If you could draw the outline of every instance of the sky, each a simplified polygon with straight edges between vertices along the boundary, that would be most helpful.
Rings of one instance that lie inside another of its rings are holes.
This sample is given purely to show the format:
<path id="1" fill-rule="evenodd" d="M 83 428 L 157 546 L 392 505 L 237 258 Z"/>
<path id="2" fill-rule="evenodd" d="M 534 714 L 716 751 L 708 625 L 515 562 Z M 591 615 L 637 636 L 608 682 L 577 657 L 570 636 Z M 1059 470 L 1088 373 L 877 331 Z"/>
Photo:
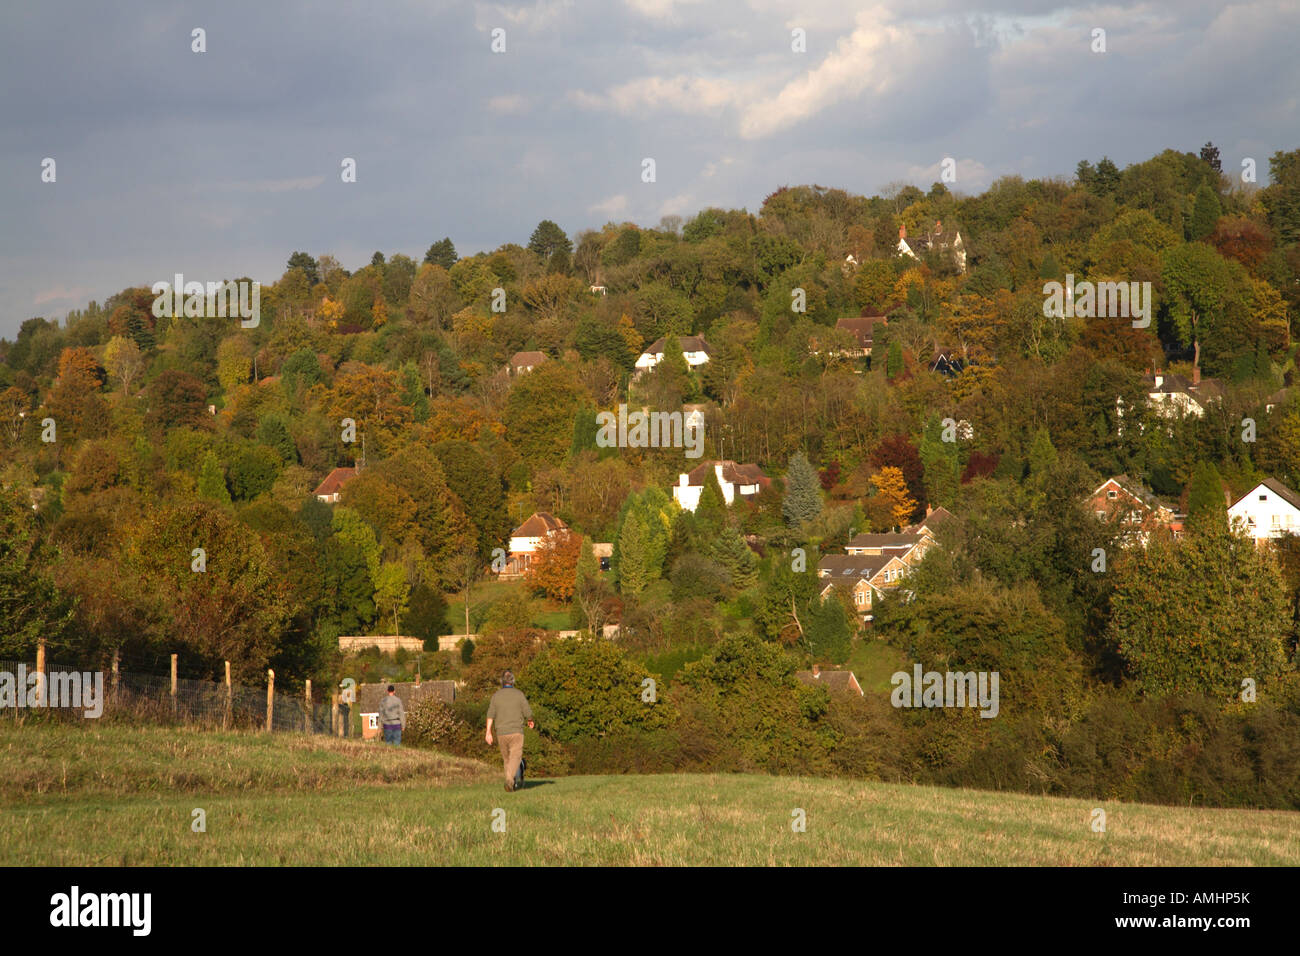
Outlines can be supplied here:
<path id="1" fill-rule="evenodd" d="M 248 276 L 268 284 L 280 278 L 293 251 L 333 255 L 349 270 L 366 265 L 375 250 L 421 260 L 430 243 L 449 235 L 461 256 L 526 241 L 540 219 L 556 220 L 570 235 L 613 221 L 655 226 L 664 215 L 690 216 L 710 206 L 756 210 L 779 186 L 814 183 L 871 196 L 895 180 L 930 188 L 947 157 L 956 161 L 956 193 L 978 193 L 1002 175 L 1070 177 L 1080 159 L 1140 162 L 1168 147 L 1194 152 L 1212 139 L 1230 176 L 1252 157 L 1264 185 L 1270 154 L 1300 147 L 1300 2 L 1164 0 L 1133 4 L 1065 5 L 1048 0 L 976 4 L 931 0 L 859 4 L 846 0 L 537 0 L 517 3 L 297 0 L 103 3 L 99 0 L 16 0 L 0 8 L 0 336 L 11 338 L 29 317 L 58 318 L 130 286 Z M 343 160 L 356 160 L 355 182 L 343 182 Z M 202 28 L 206 52 L 194 52 L 193 30 Z M 644 182 L 645 159 L 654 159 L 654 182 Z"/>

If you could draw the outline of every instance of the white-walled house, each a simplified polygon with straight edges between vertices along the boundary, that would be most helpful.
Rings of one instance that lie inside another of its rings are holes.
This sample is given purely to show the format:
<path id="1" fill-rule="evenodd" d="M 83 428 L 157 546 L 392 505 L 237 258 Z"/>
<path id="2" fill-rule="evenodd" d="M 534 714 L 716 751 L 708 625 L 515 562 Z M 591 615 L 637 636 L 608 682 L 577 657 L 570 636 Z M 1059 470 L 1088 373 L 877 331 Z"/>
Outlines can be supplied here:
<path id="1" fill-rule="evenodd" d="M 742 498 L 754 497 L 770 484 L 770 479 L 765 476 L 757 464 L 738 464 L 732 460 L 703 462 L 689 472 L 680 474 L 678 481 L 672 488 L 674 498 L 684 510 L 695 512 L 710 468 L 714 473 L 726 503 L 729 507 L 738 496 Z"/>
<path id="2" fill-rule="evenodd" d="M 505 568 L 498 573 L 503 580 L 521 576 L 528 571 L 534 556 L 540 548 L 543 541 L 557 535 L 569 534 L 569 528 L 563 521 L 546 512 L 535 512 L 511 533 L 508 560 Z"/>
<path id="3" fill-rule="evenodd" d="M 1272 477 L 1265 479 L 1231 505 L 1228 510 L 1230 523 L 1244 531 L 1258 543 L 1290 533 L 1300 534 L 1300 496 Z"/>
<path id="4" fill-rule="evenodd" d="M 712 350 L 702 336 L 683 336 L 678 339 L 682 354 L 689 367 L 694 368 L 708 362 Z M 666 337 L 661 337 L 645 349 L 636 362 L 636 368 L 640 371 L 650 370 L 664 359 L 664 346 Z"/>

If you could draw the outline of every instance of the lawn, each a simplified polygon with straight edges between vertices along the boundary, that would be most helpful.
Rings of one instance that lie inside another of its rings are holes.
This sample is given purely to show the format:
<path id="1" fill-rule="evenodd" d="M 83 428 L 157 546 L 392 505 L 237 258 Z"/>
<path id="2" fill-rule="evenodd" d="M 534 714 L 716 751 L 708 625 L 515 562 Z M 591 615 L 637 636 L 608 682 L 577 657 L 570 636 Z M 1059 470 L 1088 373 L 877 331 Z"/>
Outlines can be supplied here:
<path id="1" fill-rule="evenodd" d="M 534 781 L 515 794 L 504 793 L 497 765 L 379 744 L 282 734 L 212 733 L 183 729 L 0 723 L 0 759 L 7 771 L 0 785 L 0 865 L 364 865 L 369 864 L 712 865 L 1300 865 L 1300 813 L 1172 808 L 852 781 L 743 775 L 584 776 Z M 1107 811 L 1106 833 L 1093 833 L 1088 823 L 1094 805 Z M 206 833 L 191 830 L 195 808 L 206 812 Z M 804 814 L 806 832 L 791 829 L 799 810 Z"/>

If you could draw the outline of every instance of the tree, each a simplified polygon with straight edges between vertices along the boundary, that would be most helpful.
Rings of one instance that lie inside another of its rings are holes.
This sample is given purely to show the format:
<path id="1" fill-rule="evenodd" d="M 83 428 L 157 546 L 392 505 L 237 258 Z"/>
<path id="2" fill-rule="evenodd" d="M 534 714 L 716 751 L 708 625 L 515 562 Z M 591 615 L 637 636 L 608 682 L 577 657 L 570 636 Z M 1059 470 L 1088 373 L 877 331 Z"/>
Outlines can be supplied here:
<path id="1" fill-rule="evenodd" d="M 755 584 L 758 578 L 757 558 L 739 532 L 733 529 L 726 529 L 713 541 L 712 555 L 727 572 L 733 586 L 738 590 L 743 590 Z"/>
<path id="2" fill-rule="evenodd" d="M 1215 226 L 1221 214 L 1221 206 L 1216 192 L 1208 184 L 1202 184 L 1196 191 L 1193 210 L 1188 229 L 1188 239 L 1192 241 L 1206 239 L 1214 232 Z"/>
<path id="3" fill-rule="evenodd" d="M 707 471 L 699 499 L 693 514 L 695 527 L 705 540 L 711 540 L 722 534 L 728 523 L 728 514 L 726 501 L 717 480 L 716 469 L 710 466 Z"/>
<path id="4" fill-rule="evenodd" d="M 105 348 L 104 357 L 105 366 L 109 374 L 122 386 L 124 393 L 129 394 L 131 385 L 144 371 L 144 360 L 139 347 L 133 339 L 118 335 L 110 339 Z"/>
<path id="5" fill-rule="evenodd" d="M 811 654 L 816 661 L 825 663 L 842 664 L 850 653 L 853 630 L 853 618 L 841 599 L 834 590 L 824 599 L 814 603 L 805 635 Z"/>
<path id="6" fill-rule="evenodd" d="M 937 415 L 927 421 L 923 432 L 918 453 L 924 469 L 924 484 L 926 497 L 929 501 L 948 508 L 953 505 L 960 480 L 960 465 L 955 442 L 942 441 L 943 426 Z"/>
<path id="7" fill-rule="evenodd" d="M 54 647 L 64 646 L 65 630 L 73 616 L 73 603 L 59 591 L 49 573 L 50 564 L 59 558 L 58 552 L 46 545 L 37 519 L 29 505 L 23 503 L 16 492 L 0 489 L 0 618 L 4 623 L 0 630 L 0 652 L 7 658 L 30 659 L 39 639 L 43 638 Z"/>
<path id="8" fill-rule="evenodd" d="M 1212 144 L 1214 143 L 1208 141 L 1201 149 L 1199 155 L 1201 160 L 1211 167 L 1217 173 L 1222 173 L 1222 168 L 1219 149 Z"/>
<path id="9" fill-rule="evenodd" d="M 238 387 L 249 383 L 252 373 L 252 348 L 247 336 L 238 334 L 229 337 L 222 341 L 217 350 L 217 377 L 223 391 L 228 395 L 234 392 Z"/>
<path id="10" fill-rule="evenodd" d="M 321 279 L 318 269 L 318 262 L 305 252 L 295 252 L 288 258 L 287 270 L 300 269 L 306 277 L 309 285 L 316 285 Z"/>
<path id="11" fill-rule="evenodd" d="M 820 514 L 822 507 L 821 492 L 816 472 L 801 449 L 791 457 L 786 475 L 786 492 L 782 505 L 782 513 L 788 525 L 798 527 Z"/>
<path id="12" fill-rule="evenodd" d="M 531 235 L 527 248 L 544 260 L 548 260 L 559 251 L 567 255 L 572 252 L 572 243 L 561 228 L 554 222 L 550 220 L 542 220 Z"/>
<path id="13" fill-rule="evenodd" d="M 1263 684 L 1281 674 L 1291 616 L 1283 582 L 1270 551 L 1257 549 L 1253 540 L 1222 528 L 1205 527 L 1177 542 L 1157 536 L 1143 549 L 1136 549 L 1115 567 L 1116 580 L 1108 633 L 1141 691 L 1154 695 L 1202 693 L 1235 700 L 1246 677 Z"/>
<path id="14" fill-rule="evenodd" d="M 420 581 L 411 588 L 406 616 L 406 628 L 409 633 L 425 641 L 425 651 L 438 651 L 437 638 L 446 630 L 448 605 L 441 592 Z"/>
<path id="15" fill-rule="evenodd" d="M 231 498 L 226 483 L 223 469 L 217 457 L 212 451 L 208 451 L 204 456 L 198 478 L 197 485 L 198 494 L 205 499 L 224 505 L 231 505 Z"/>
<path id="16" fill-rule="evenodd" d="M 394 628 L 394 635 L 400 635 L 400 616 L 407 611 L 410 587 L 404 565 L 397 562 L 389 562 L 382 565 L 377 576 L 374 599 L 377 611 L 381 619 L 386 619 L 391 615 Z"/>
<path id="17" fill-rule="evenodd" d="M 427 251 L 424 258 L 424 263 L 432 264 L 448 270 L 458 261 L 458 257 L 454 245 L 449 237 L 444 238 L 432 244 Z"/>
<path id="18" fill-rule="evenodd" d="M 1228 518 L 1222 480 L 1213 462 L 1203 461 L 1197 464 L 1189 488 L 1187 510 L 1187 525 L 1190 530 L 1221 530 L 1228 528 Z"/>
<path id="19" fill-rule="evenodd" d="M 568 602 L 572 599 L 576 576 L 576 571 L 582 548 L 583 538 L 572 532 L 561 531 L 544 537 L 541 541 L 529 569 L 529 581 L 533 587 L 543 592 L 552 600 Z"/>
<path id="20" fill-rule="evenodd" d="M 585 537 L 582 542 L 582 547 L 575 571 L 573 598 L 575 606 L 581 613 L 582 619 L 593 634 L 600 635 L 603 622 L 602 606 L 610 592 L 606 582 L 600 571 L 600 566 L 595 556 L 591 540 Z"/>
<path id="21" fill-rule="evenodd" d="M 190 668 L 215 675 L 220 672 L 223 660 L 230 660 L 236 678 L 247 679 L 263 673 L 290 618 L 290 586 L 283 576 L 275 573 L 258 535 L 222 509 L 203 501 L 161 508 L 140 527 L 130 542 L 124 572 L 135 577 L 134 591 L 144 597 L 141 625 L 159 644 L 177 648 Z M 204 549 L 204 572 L 194 572 L 194 548 Z"/>
<path id="22" fill-rule="evenodd" d="M 147 424 L 166 430 L 183 427 L 206 429 L 211 427 L 207 410 L 207 391 L 203 383 L 190 374 L 174 369 L 168 369 L 152 382 L 146 391 L 148 409 L 145 418 Z"/>
<path id="23" fill-rule="evenodd" d="M 901 527 L 908 523 L 916 506 L 916 502 L 909 493 L 901 469 L 894 467 L 885 467 L 873 476 L 871 480 L 878 493 L 890 505 L 890 513 L 895 525 Z"/>
<path id="24" fill-rule="evenodd" d="M 598 637 L 568 637 L 548 644 L 519 674 L 518 681 L 533 703 L 549 735 L 561 741 L 603 737 L 636 729 L 649 730 L 666 726 L 671 715 L 667 699 L 661 696 L 647 703 L 642 697 L 644 671 L 626 658 L 616 644 Z"/>
<path id="25" fill-rule="evenodd" d="M 582 403 L 582 394 L 571 369 L 561 362 L 547 362 L 526 375 L 516 378 L 506 401 L 505 419 L 507 439 L 525 462 L 559 464 L 571 446 L 574 417 Z"/>
<path id="26" fill-rule="evenodd" d="M 634 596 L 639 595 L 651 580 L 649 546 L 645 523 L 641 516 L 635 511 L 627 515 L 618 538 L 619 558 L 619 587 L 622 592 Z"/>

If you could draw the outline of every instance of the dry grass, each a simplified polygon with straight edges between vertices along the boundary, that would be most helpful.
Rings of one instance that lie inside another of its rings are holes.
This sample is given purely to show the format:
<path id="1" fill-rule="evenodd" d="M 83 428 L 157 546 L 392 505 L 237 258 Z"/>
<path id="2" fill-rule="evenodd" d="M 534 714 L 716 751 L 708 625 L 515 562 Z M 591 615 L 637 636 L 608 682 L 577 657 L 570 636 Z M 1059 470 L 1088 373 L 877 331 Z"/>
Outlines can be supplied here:
<path id="1" fill-rule="evenodd" d="M 504 794 L 497 766 L 405 749 L 283 734 L 204 734 L 194 731 L 121 728 L 75 731 L 0 728 L 0 760 L 15 772 L 5 776 L 0 828 L 0 865 L 130 865 L 466 865 L 1300 865 L 1300 814 L 1274 811 L 1186 809 L 848 781 L 745 775 L 682 775 L 575 777 L 535 782 L 521 793 Z M 1108 816 L 1105 834 L 1090 830 L 1092 807 L 1103 806 Z M 207 832 L 191 832 L 192 809 L 206 810 Z M 796 807 L 806 813 L 806 833 L 790 828 Z"/>

